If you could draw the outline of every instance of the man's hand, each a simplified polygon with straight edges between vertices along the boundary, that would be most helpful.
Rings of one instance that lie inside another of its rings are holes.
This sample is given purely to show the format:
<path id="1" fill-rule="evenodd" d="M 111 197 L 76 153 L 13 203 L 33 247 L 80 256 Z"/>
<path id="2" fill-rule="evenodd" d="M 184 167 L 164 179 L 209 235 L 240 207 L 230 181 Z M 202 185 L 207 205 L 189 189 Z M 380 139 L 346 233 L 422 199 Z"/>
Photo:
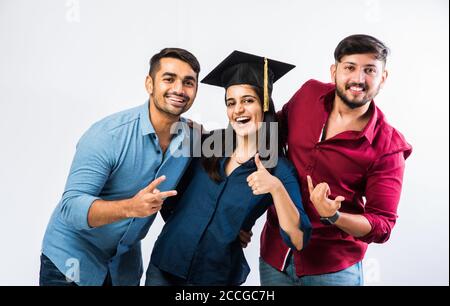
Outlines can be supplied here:
<path id="1" fill-rule="evenodd" d="M 168 197 L 174 196 L 177 194 L 177 190 L 173 190 L 162 192 L 160 192 L 156 187 L 166 179 L 166 176 L 161 176 L 153 181 L 146 187 L 138 192 L 134 197 L 130 199 L 129 205 L 127 209 L 127 217 L 138 217 L 140 218 L 149 216 L 159 211 L 162 207 L 163 201 Z"/>
<path id="2" fill-rule="evenodd" d="M 251 242 L 251 238 L 253 234 L 251 230 L 247 232 L 243 230 L 240 230 L 239 238 L 240 240 L 241 246 L 242 248 L 246 248 L 249 243 Z"/>
<path id="3" fill-rule="evenodd" d="M 257 167 L 257 170 L 247 177 L 247 181 L 249 186 L 252 190 L 254 195 L 258 195 L 262 194 L 271 193 L 275 191 L 281 185 L 281 181 L 277 178 L 269 173 L 262 163 L 259 157 L 259 154 L 255 154 L 255 163 Z"/>
<path id="4" fill-rule="evenodd" d="M 310 193 L 310 199 L 319 215 L 322 217 L 332 217 L 341 206 L 341 202 L 346 199 L 342 196 L 337 196 L 334 201 L 328 198 L 331 193 L 331 191 L 328 184 L 324 182 L 319 184 L 314 187 L 311 177 L 308 175 L 307 177 L 309 193 Z"/>

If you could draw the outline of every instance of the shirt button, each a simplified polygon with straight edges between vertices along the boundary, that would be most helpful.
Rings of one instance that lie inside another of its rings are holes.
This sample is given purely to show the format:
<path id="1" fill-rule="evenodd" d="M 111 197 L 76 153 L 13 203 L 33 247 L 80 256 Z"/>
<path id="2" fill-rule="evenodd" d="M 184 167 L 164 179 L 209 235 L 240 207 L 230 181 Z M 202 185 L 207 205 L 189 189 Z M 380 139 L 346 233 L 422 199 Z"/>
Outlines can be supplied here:
<path id="1" fill-rule="evenodd" d="M 160 154 L 162 152 L 159 150 L 157 150 L 157 154 Z"/>

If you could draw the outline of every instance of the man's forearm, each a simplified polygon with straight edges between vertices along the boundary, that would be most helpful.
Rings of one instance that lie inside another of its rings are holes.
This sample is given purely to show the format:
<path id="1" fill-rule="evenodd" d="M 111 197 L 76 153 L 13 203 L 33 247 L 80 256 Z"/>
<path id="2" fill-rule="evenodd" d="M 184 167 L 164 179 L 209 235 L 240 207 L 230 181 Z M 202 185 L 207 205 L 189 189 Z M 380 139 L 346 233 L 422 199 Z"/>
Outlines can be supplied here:
<path id="1" fill-rule="evenodd" d="M 128 218 L 128 212 L 127 214 L 130 199 L 119 200 L 115 201 L 107 201 L 99 199 L 93 202 L 89 210 L 88 215 L 88 223 L 90 227 L 98 227 Z"/>
<path id="2" fill-rule="evenodd" d="M 366 235 L 371 232 L 372 228 L 370 223 L 364 216 L 355 214 L 344 213 L 340 213 L 339 219 L 335 222 L 335 225 L 345 232 L 352 236 L 357 237 L 361 237 Z"/>

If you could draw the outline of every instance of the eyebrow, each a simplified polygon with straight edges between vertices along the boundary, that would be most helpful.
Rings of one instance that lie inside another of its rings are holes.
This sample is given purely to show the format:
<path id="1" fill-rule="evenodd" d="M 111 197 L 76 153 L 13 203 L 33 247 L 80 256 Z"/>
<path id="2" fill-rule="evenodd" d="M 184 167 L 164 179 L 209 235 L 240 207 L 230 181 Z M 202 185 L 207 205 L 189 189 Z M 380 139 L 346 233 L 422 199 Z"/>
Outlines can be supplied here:
<path id="1" fill-rule="evenodd" d="M 369 65 L 364 65 L 364 67 L 378 67 L 376 65 L 372 64 L 367 64 Z M 356 63 L 352 62 L 342 62 L 345 64 L 358 65 Z"/>
<path id="2" fill-rule="evenodd" d="M 241 99 L 244 98 L 251 98 L 256 99 L 256 97 L 252 95 L 245 95 L 241 97 Z M 235 98 L 231 97 L 227 99 L 226 100 L 226 101 L 235 100 Z"/>
<path id="3" fill-rule="evenodd" d="M 177 77 L 177 74 L 169 72 L 165 72 L 161 75 L 164 76 Z M 185 77 L 184 80 L 191 80 L 196 81 L 196 78 L 192 76 L 189 75 Z"/>

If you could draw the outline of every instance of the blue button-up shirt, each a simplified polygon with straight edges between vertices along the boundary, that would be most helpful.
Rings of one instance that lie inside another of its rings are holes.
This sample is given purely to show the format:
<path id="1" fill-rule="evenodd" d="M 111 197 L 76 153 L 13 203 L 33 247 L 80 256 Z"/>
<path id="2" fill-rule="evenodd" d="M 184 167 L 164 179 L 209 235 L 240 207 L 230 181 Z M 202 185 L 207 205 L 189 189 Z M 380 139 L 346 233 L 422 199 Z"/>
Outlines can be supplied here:
<path id="1" fill-rule="evenodd" d="M 200 159 L 194 159 L 180 184 L 187 187 L 181 187 L 179 196 L 170 200 L 167 207 L 174 206 L 173 212 L 169 216 L 163 229 L 154 246 L 151 258 L 151 263 L 160 269 L 186 280 L 186 284 L 205 285 L 241 285 L 246 279 L 250 270 L 245 258 L 238 236 L 240 229 L 249 230 L 273 202 L 271 194 L 259 195 L 254 195 L 246 180 L 248 176 L 257 170 L 253 158 L 237 168 L 227 177 L 224 170 L 226 158 L 222 158 L 220 162 L 220 171 L 224 179 L 219 183 L 212 181 L 201 164 Z M 304 211 L 296 171 L 287 159 L 279 158 L 277 166 L 273 170 L 272 174 L 280 179 L 298 210 L 301 218 L 300 228 L 304 234 L 304 246 L 308 243 L 311 232 L 311 225 L 307 216 Z M 288 246 L 293 247 L 289 237 L 285 232 L 281 231 L 283 237 Z"/>
<path id="2" fill-rule="evenodd" d="M 156 178 L 166 174 L 166 180 L 157 187 L 162 191 L 174 189 L 189 163 L 190 145 L 196 137 L 185 123 L 182 129 L 178 129 L 165 153 L 161 151 L 156 133 L 150 121 L 148 102 L 141 106 L 114 114 L 96 123 L 83 135 L 78 144 L 63 195 L 52 215 L 44 237 L 42 251 L 56 266 L 60 271 L 80 285 L 102 285 L 109 269 L 113 285 L 138 285 L 142 274 L 142 261 L 140 241 L 146 234 L 156 215 L 143 218 L 130 218 L 92 229 L 88 224 L 88 210 L 96 199 L 115 200 L 130 198 Z"/>

